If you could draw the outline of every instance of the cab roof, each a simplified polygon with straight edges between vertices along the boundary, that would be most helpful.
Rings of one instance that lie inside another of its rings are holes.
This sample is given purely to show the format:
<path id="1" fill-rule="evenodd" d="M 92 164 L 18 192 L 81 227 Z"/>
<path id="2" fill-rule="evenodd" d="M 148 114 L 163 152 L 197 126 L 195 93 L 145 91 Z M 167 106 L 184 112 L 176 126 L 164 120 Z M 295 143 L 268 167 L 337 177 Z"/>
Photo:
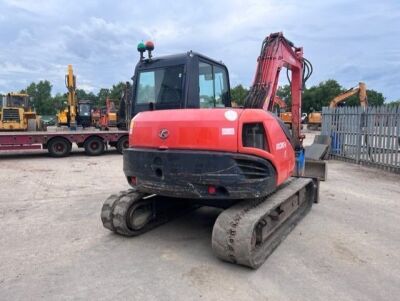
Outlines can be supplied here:
<path id="1" fill-rule="evenodd" d="M 209 61 L 213 63 L 225 66 L 221 61 L 217 61 L 213 59 L 199 53 L 191 51 L 187 51 L 189 52 L 184 53 L 169 55 L 154 57 L 150 60 L 145 58 L 143 61 L 139 61 L 137 66 L 140 68 L 147 68 L 150 66 L 155 68 L 160 67 L 172 65 L 186 64 L 187 62 L 195 57 L 201 58 L 205 60 Z"/>

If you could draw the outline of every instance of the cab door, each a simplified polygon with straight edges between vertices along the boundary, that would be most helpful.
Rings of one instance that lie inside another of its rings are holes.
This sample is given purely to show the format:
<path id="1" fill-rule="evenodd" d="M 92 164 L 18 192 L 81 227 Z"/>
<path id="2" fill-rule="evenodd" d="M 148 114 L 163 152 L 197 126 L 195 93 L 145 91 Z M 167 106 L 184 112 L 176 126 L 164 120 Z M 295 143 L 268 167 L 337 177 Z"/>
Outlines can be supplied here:
<path id="1" fill-rule="evenodd" d="M 229 83 L 227 70 L 225 66 L 216 64 L 210 61 L 199 59 L 198 68 L 199 105 L 198 103 L 198 108 L 215 108 L 230 107 L 231 105 Z"/>

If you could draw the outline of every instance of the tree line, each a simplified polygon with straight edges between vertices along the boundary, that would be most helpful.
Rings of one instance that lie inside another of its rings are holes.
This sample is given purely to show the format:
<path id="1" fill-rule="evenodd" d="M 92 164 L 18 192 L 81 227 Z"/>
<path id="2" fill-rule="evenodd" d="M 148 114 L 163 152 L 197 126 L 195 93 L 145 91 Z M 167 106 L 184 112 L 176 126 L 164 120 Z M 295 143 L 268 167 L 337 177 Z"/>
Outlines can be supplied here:
<path id="1" fill-rule="evenodd" d="M 36 83 L 32 82 L 27 88 L 20 91 L 29 94 L 33 100 L 33 106 L 38 113 L 42 115 L 54 115 L 61 109 L 66 107 L 67 97 L 67 93 L 58 93 L 52 96 L 52 84 L 47 80 L 43 80 Z M 302 99 L 302 111 L 308 113 L 314 111 L 321 111 L 323 106 L 328 106 L 330 101 L 339 94 L 348 90 L 339 84 L 336 80 L 331 79 L 304 89 Z M 97 93 L 87 92 L 83 89 L 77 89 L 76 92 L 78 100 L 91 100 L 94 107 L 104 107 L 106 102 L 107 97 L 115 101 L 117 107 L 126 83 L 120 82 L 109 88 L 101 88 Z M 239 105 L 242 105 L 249 90 L 241 85 L 238 85 L 231 89 L 231 99 Z M 382 93 L 368 88 L 367 93 L 369 105 L 376 106 L 384 104 L 385 98 Z M 291 101 L 290 88 L 289 84 L 279 87 L 277 93 L 286 103 L 290 107 Z M 354 95 L 346 101 L 346 105 L 359 105 L 358 95 Z M 400 104 L 400 100 L 389 103 L 392 104 Z"/>
<path id="2" fill-rule="evenodd" d="M 331 100 L 336 96 L 348 90 L 349 89 L 340 85 L 336 80 L 331 79 L 321 82 L 317 85 L 312 86 L 303 90 L 302 99 L 302 111 L 308 113 L 315 111 L 321 111 L 323 106 L 328 106 Z M 231 89 L 231 98 L 239 105 L 243 105 L 246 96 L 249 90 L 241 85 L 239 85 Z M 371 106 L 378 106 L 384 104 L 385 98 L 382 93 L 379 92 L 372 89 L 367 89 L 368 104 Z M 285 85 L 278 88 L 277 95 L 284 100 L 289 108 L 291 104 L 291 98 L 290 85 Z M 354 95 L 345 101 L 346 105 L 355 106 L 359 105 L 359 100 L 358 95 Z M 400 103 L 400 101 L 393 102 L 390 104 Z"/>

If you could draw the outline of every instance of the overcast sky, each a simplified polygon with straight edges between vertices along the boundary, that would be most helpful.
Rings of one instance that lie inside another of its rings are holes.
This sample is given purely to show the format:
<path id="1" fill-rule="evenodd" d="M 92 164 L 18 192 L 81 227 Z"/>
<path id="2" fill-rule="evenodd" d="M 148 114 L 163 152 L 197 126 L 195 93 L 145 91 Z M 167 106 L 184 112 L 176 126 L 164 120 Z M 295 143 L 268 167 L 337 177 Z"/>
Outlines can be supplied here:
<path id="1" fill-rule="evenodd" d="M 100 87 L 109 87 L 116 82 L 129 80 L 139 57 L 135 46 L 142 40 L 152 39 L 155 44 L 155 56 L 193 50 L 224 62 L 230 71 L 231 83 L 251 86 L 257 58 L 263 38 L 271 32 L 281 31 L 298 46 L 303 46 L 305 55 L 314 65 L 314 73 L 308 85 L 333 78 L 346 88 L 356 86 L 359 81 L 365 81 L 368 87 L 382 92 L 388 101 L 400 99 L 400 0 L 361 1 L 335 0 L 315 1 L 253 0 L 239 1 L 202 1 L 198 0 L 146 1 L 121 0 L 117 1 L 68 1 L 62 0 L 36 1 L 0 0 L 0 92 L 20 90 L 32 82 L 47 78 L 53 85 L 53 93 L 65 92 L 64 77 L 68 64 L 73 64 L 77 77 L 78 87 L 96 93 Z"/>

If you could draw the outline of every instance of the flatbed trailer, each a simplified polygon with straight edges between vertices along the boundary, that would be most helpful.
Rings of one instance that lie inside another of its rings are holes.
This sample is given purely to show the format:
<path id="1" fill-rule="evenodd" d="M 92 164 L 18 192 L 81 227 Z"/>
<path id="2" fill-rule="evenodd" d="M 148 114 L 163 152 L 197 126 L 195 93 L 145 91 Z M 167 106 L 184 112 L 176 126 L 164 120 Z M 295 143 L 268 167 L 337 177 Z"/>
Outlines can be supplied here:
<path id="1" fill-rule="evenodd" d="M 128 131 L 115 130 L 107 131 L 102 131 L 95 129 L 73 130 L 52 130 L 48 131 L 22 132 L 0 132 L 0 151 L 8 150 L 47 149 L 52 157 L 65 157 L 69 155 L 74 144 L 84 149 L 86 154 L 92 156 L 102 155 L 108 147 L 114 147 L 121 153 L 124 148 L 128 147 Z"/>

